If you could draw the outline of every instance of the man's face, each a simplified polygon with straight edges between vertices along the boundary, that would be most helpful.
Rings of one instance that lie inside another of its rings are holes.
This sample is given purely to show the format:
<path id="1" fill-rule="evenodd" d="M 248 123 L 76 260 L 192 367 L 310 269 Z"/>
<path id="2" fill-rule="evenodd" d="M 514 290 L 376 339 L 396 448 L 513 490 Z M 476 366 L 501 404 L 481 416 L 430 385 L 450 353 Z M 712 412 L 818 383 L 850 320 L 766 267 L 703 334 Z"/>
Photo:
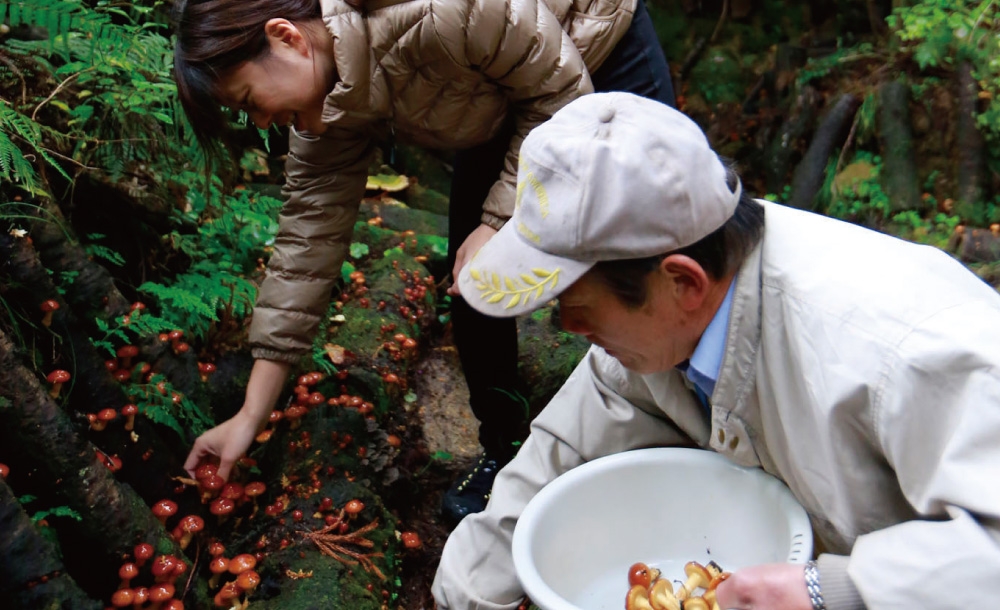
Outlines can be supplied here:
<path id="1" fill-rule="evenodd" d="M 671 290 L 671 280 L 656 273 L 651 274 L 647 303 L 637 308 L 628 308 L 592 273 L 587 273 L 559 296 L 560 317 L 564 330 L 582 336 L 592 343 L 601 347 L 628 369 L 641 374 L 666 371 L 673 368 L 689 357 L 697 340 L 697 333 L 692 339 L 689 319 L 672 296 L 677 291 Z"/>

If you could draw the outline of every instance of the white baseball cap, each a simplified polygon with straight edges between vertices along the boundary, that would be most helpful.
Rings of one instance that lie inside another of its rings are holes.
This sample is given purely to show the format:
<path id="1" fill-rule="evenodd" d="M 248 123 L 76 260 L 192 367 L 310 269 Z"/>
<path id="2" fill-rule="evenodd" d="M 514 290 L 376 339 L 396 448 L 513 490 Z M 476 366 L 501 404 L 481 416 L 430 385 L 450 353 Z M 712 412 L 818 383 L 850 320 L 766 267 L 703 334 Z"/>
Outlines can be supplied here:
<path id="1" fill-rule="evenodd" d="M 689 246 L 719 229 L 733 214 L 742 193 L 738 185 L 734 193 L 726 184 L 727 169 L 710 146 L 700 127 L 683 114 L 667 105 L 625 92 L 588 94 L 568 104 L 527 135 L 520 149 L 515 210 L 510 220 L 462 269 L 457 284 L 468 304 L 486 314 L 499 317 L 513 316 L 539 308 L 586 273 L 596 262 L 655 256 Z"/>

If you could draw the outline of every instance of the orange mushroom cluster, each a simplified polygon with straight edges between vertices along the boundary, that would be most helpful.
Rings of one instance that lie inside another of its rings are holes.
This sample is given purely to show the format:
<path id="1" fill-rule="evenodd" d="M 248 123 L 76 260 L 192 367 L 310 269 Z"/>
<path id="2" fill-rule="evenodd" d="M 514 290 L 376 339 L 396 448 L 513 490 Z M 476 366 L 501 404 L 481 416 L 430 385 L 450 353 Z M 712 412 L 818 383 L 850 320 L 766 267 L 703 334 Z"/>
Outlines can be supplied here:
<path id="1" fill-rule="evenodd" d="M 184 602 L 174 597 L 178 592 L 176 585 L 177 579 L 187 572 L 188 566 L 184 561 L 168 554 L 154 556 L 154 550 L 151 544 L 141 543 L 134 548 L 132 561 L 126 561 L 120 568 L 118 574 L 120 581 L 119 587 L 110 597 L 110 606 L 114 608 L 149 608 L 153 610 L 184 610 Z M 132 586 L 135 581 L 143 576 L 143 566 L 150 564 L 147 572 L 153 582 L 148 586 Z"/>
<path id="2" fill-rule="evenodd" d="M 630 587 L 626 597 L 625 606 L 626 610 L 693 610 L 719 610 L 715 596 L 716 587 L 730 576 L 730 572 L 724 572 L 718 564 L 711 560 L 706 566 L 691 560 L 684 567 L 686 578 L 676 590 L 670 580 L 663 577 L 660 571 L 641 562 L 633 564 L 629 569 L 628 579 Z M 700 595 L 695 595 L 699 590 L 704 592 Z"/>
<path id="3" fill-rule="evenodd" d="M 313 371 L 300 376 L 294 389 L 294 397 L 290 405 L 283 410 L 274 410 L 269 417 L 268 426 L 254 438 L 259 443 L 267 442 L 271 437 L 275 428 L 281 420 L 287 420 L 292 431 L 298 429 L 303 418 L 313 409 L 325 404 L 357 409 L 359 413 L 369 418 L 373 418 L 374 406 L 372 402 L 364 400 L 361 396 L 351 395 L 344 393 L 336 397 L 328 397 L 314 387 L 323 379 L 323 373 Z M 307 442 L 304 438 L 303 441 L 295 443 L 296 448 L 308 449 Z"/>
<path id="4" fill-rule="evenodd" d="M 219 587 L 221 579 L 228 574 L 235 578 L 223 582 L 214 596 L 213 601 L 216 607 L 235 608 L 245 608 L 247 604 L 247 599 L 260 583 L 261 579 L 255 568 L 257 564 L 257 558 L 251 554 L 238 554 L 230 559 L 224 556 L 224 547 L 219 543 L 214 543 L 208 548 L 213 557 L 209 564 L 209 569 L 212 574 L 209 581 L 209 589 Z"/>

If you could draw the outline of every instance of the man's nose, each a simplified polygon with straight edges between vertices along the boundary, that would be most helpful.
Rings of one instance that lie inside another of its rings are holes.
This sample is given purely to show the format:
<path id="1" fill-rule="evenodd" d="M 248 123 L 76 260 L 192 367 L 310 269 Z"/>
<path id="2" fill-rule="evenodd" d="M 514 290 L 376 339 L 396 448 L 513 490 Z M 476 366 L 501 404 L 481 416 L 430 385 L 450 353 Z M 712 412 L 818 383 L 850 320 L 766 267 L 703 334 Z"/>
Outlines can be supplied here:
<path id="1" fill-rule="evenodd" d="M 590 330 L 583 317 L 566 311 L 560 311 L 560 320 L 562 329 L 567 332 L 584 336 L 585 337 L 590 334 Z"/>
<path id="2" fill-rule="evenodd" d="M 262 129 L 269 129 L 271 122 L 271 118 L 270 114 L 256 112 L 252 114 L 251 113 L 250 118 L 257 128 Z"/>

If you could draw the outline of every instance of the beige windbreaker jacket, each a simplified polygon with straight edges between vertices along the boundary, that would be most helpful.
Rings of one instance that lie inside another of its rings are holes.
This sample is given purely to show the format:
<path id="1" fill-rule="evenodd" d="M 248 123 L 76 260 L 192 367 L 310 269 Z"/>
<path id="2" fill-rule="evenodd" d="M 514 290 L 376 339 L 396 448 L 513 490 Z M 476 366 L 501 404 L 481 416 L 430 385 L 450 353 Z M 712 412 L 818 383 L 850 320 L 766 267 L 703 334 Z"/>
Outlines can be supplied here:
<path id="1" fill-rule="evenodd" d="M 294 362 L 308 349 L 345 256 L 373 152 L 373 141 L 393 134 L 401 140 L 436 148 L 461 149 L 482 143 L 495 135 L 509 113 L 513 113 L 516 130 L 501 174 L 483 204 L 483 222 L 498 229 L 513 211 L 518 150 L 525 134 L 572 100 L 593 90 L 589 74 L 603 62 L 629 27 L 637 0 L 368 0 L 362 12 L 340 0 L 321 0 L 323 19 L 333 39 L 338 82 L 326 101 L 322 118 L 329 128 L 320 138 L 292 132 L 286 170 L 286 203 L 280 215 L 279 232 L 254 313 L 250 336 L 255 358 Z"/>
<path id="2" fill-rule="evenodd" d="M 823 217 L 766 202 L 765 238 L 738 272 L 721 371 L 713 395 L 710 421 L 678 371 L 642 376 L 628 371 L 599 348 L 593 347 L 556 396 L 532 424 L 531 434 L 513 461 L 498 474 L 487 511 L 466 517 L 448 539 L 432 590 L 440 606 L 449 610 L 515 608 L 522 595 L 511 560 L 511 534 L 524 505 L 540 488 L 560 474 L 590 459 L 634 448 L 694 443 L 748 466 L 758 466 L 783 480 L 810 514 L 820 548 L 821 583 L 829 610 L 856 608 L 912 610 L 981 607 L 1000 598 L 1000 296 L 946 254 Z"/>

